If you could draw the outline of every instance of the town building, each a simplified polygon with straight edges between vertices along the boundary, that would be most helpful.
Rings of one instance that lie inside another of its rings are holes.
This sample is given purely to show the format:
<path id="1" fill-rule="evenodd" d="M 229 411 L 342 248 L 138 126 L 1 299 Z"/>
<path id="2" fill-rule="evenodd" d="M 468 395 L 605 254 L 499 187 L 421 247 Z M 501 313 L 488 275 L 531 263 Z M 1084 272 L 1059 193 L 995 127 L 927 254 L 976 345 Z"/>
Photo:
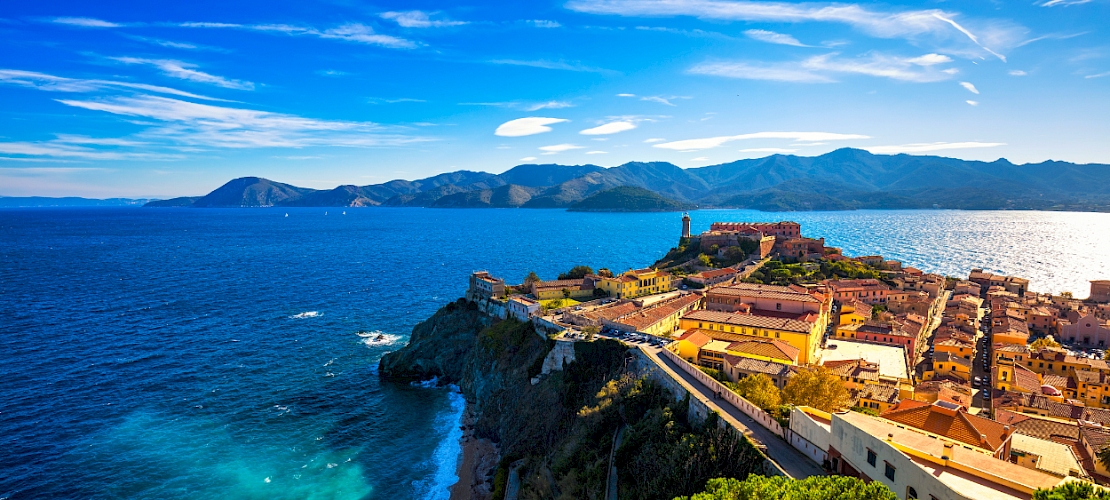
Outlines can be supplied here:
<path id="1" fill-rule="evenodd" d="M 665 271 L 648 268 L 630 270 L 621 275 L 610 278 L 600 276 L 595 286 L 607 293 L 609 297 L 620 298 L 632 298 L 674 290 L 673 276 Z"/>
<path id="2" fill-rule="evenodd" d="M 800 319 L 744 314 L 707 310 L 696 310 L 685 315 L 679 324 L 682 329 L 698 329 L 713 330 L 735 334 L 781 340 L 800 350 L 799 362 L 805 364 L 813 361 L 825 329 L 819 324 L 817 316 L 811 314 Z"/>
<path id="3" fill-rule="evenodd" d="M 466 293 L 466 299 L 471 301 L 488 300 L 495 298 L 499 298 L 505 296 L 505 284 L 503 279 L 493 277 L 488 271 L 476 271 L 471 274 L 469 280 L 469 287 Z"/>
<path id="4" fill-rule="evenodd" d="M 534 316 L 538 315 L 541 309 L 541 305 L 538 301 L 519 295 L 514 295 L 508 298 L 506 306 L 508 315 L 522 321 L 528 321 Z"/>
<path id="5" fill-rule="evenodd" d="M 1097 347 L 1104 348 L 1110 345 L 1110 324 L 1099 318 L 1093 312 L 1081 317 L 1073 323 L 1064 324 L 1060 326 L 1062 340 L 1087 347 Z"/>
<path id="6" fill-rule="evenodd" d="M 1099 303 L 1110 303 L 1110 280 L 1091 280 L 1090 293 L 1088 301 Z"/>
<path id="7" fill-rule="evenodd" d="M 913 400 L 905 400 L 889 410 L 880 414 L 882 418 L 954 440 L 986 452 L 998 459 L 1005 460 L 1009 458 L 1011 431 L 1001 424 L 988 418 L 970 414 L 967 410 L 960 406 L 944 402 L 936 402 L 931 404 Z"/>
<path id="8" fill-rule="evenodd" d="M 775 386 L 782 389 L 790 378 L 796 374 L 799 369 L 798 366 L 772 361 L 751 358 L 726 354 L 724 358 L 724 372 L 730 380 L 737 381 L 745 377 L 760 374 L 764 375 L 771 379 Z"/>
<path id="9" fill-rule="evenodd" d="M 737 276 L 738 270 L 731 268 L 723 268 L 704 271 L 693 275 L 686 276 L 685 280 L 703 288 L 710 287 L 724 283 L 729 283 Z"/>
<path id="10" fill-rule="evenodd" d="M 571 279 L 544 281 L 535 281 L 530 284 L 530 292 L 532 296 L 539 300 L 554 300 L 568 298 L 580 301 L 585 301 L 592 300 L 595 296 L 595 287 L 593 278 L 585 278 L 581 279 Z"/>
<path id="11" fill-rule="evenodd" d="M 832 291 L 833 299 L 840 303 L 856 300 L 873 305 L 887 303 L 887 298 L 893 291 L 888 285 L 876 279 L 867 279 L 841 280 L 828 280 L 824 282 Z"/>
<path id="12" fill-rule="evenodd" d="M 991 287 L 998 287 L 1016 295 L 1022 298 L 1028 290 L 1029 284 L 1029 279 L 1011 276 L 997 275 L 978 269 L 973 269 L 969 275 L 969 280 L 979 285 L 984 292 L 988 291 Z"/>
<path id="13" fill-rule="evenodd" d="M 679 329 L 681 317 L 691 311 L 697 309 L 702 299 L 698 294 L 686 293 L 676 297 L 651 304 L 628 313 L 611 319 L 605 318 L 600 320 L 603 326 L 619 331 L 640 333 L 664 337 L 668 337 Z"/>
<path id="14" fill-rule="evenodd" d="M 842 361 L 854 361 L 863 360 L 878 367 L 878 384 L 898 386 L 901 393 L 901 397 L 906 398 L 912 397 L 913 387 L 909 372 L 906 353 L 904 348 L 900 347 L 838 339 L 829 339 L 825 349 L 821 351 L 821 363 L 827 366 L 831 363 Z"/>

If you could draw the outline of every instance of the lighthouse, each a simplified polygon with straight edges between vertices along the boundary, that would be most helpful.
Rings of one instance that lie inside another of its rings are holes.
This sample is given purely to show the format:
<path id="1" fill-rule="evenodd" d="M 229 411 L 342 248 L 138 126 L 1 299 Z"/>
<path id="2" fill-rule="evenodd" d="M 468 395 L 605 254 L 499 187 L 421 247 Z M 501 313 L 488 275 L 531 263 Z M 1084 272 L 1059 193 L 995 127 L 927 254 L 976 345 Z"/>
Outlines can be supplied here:
<path id="1" fill-rule="evenodd" d="M 688 213 L 684 213 L 682 219 L 682 238 L 690 238 L 691 234 L 690 229 L 690 225 L 691 219 Z"/>

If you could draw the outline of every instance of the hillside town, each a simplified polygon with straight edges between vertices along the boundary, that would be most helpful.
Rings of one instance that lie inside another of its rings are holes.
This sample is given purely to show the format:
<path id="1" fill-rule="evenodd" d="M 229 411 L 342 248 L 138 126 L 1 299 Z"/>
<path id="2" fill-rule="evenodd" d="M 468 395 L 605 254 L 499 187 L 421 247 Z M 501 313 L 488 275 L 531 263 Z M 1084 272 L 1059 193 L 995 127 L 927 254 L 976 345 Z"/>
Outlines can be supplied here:
<path id="1" fill-rule="evenodd" d="M 621 272 L 580 266 L 546 282 L 533 274 L 515 286 L 484 271 L 472 273 L 466 297 L 494 316 L 531 322 L 557 342 L 587 342 L 602 338 L 617 339 L 650 354 L 682 383 L 711 396 L 710 409 L 740 416 L 733 425 L 750 437 L 791 475 L 819 473 L 850 476 L 884 483 L 902 499 L 1031 498 L 1033 492 L 1075 480 L 1110 486 L 1110 366 L 1104 358 L 1110 346 L 1110 280 L 1092 281 L 1088 299 L 1033 292 L 1027 279 L 974 269 L 964 278 L 932 274 L 879 255 L 849 257 L 820 238 L 803 237 L 801 224 L 786 221 L 767 223 L 715 222 L 702 234 L 690 234 L 690 216 L 684 213 L 679 245 L 653 266 Z M 810 469 L 784 463 L 799 455 L 812 462 Z"/>

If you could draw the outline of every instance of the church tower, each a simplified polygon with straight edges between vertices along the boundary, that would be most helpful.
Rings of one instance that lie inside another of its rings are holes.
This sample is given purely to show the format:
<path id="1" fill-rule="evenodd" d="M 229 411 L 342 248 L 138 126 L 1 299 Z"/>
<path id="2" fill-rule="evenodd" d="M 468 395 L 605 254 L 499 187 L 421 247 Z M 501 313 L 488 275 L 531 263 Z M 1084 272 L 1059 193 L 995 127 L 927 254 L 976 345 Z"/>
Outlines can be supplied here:
<path id="1" fill-rule="evenodd" d="M 682 238 L 690 238 L 691 235 L 690 228 L 691 219 L 688 213 L 684 213 L 682 220 Z"/>

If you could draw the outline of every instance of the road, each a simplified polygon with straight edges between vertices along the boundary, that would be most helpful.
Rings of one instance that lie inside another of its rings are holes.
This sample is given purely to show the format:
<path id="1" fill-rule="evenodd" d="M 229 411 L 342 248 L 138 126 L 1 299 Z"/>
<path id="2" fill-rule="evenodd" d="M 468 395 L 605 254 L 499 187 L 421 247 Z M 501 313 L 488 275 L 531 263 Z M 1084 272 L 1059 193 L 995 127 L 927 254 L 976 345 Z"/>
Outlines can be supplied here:
<path id="1" fill-rule="evenodd" d="M 826 474 L 822 468 L 779 436 L 754 421 L 741 411 L 725 401 L 714 399 L 714 392 L 674 363 L 660 354 L 661 348 L 642 344 L 635 344 L 652 359 L 665 372 L 683 385 L 692 396 L 700 400 L 729 423 L 749 437 L 758 445 L 763 445 L 769 458 L 790 476 L 796 479 L 803 479 L 810 476 Z"/>

